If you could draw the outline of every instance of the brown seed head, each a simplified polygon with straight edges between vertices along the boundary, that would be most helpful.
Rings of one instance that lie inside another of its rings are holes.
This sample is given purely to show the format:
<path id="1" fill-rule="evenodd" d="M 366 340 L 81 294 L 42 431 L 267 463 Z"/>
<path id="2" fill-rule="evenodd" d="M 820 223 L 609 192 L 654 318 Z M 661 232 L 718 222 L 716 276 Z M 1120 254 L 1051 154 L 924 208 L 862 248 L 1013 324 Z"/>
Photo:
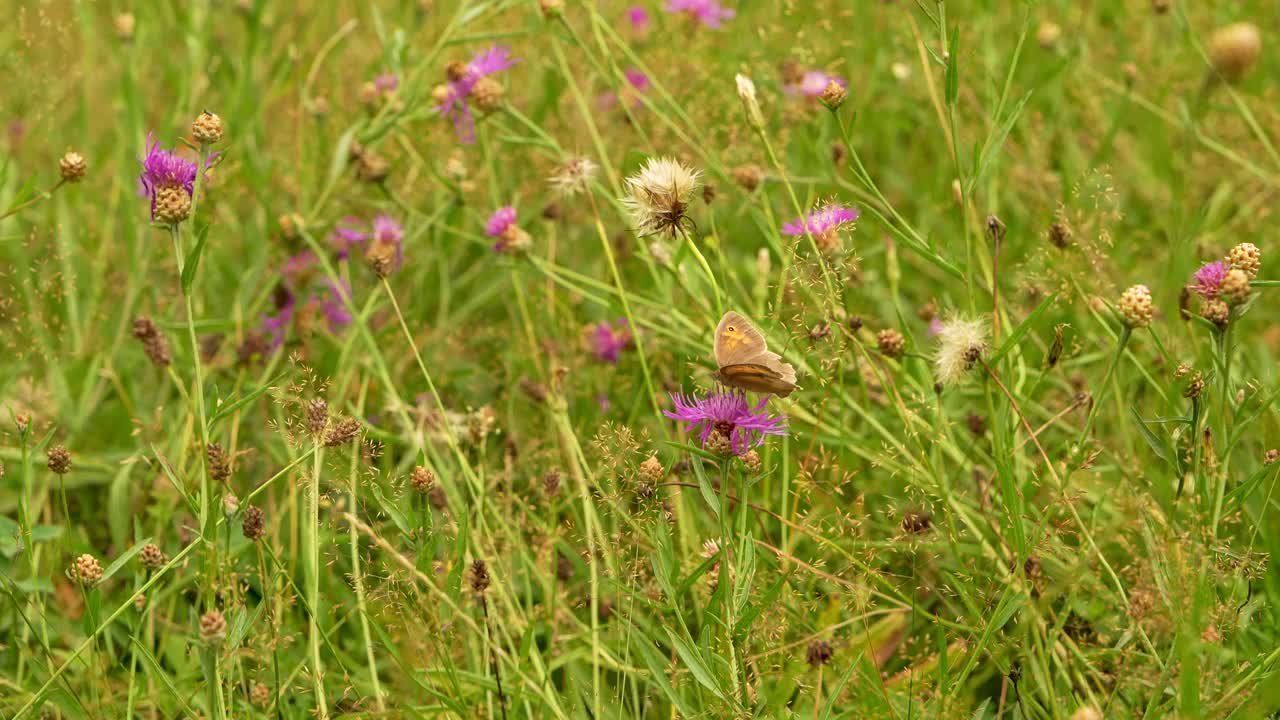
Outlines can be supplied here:
<path id="1" fill-rule="evenodd" d="M 192 205 L 191 196 L 183 186 L 163 186 L 156 189 L 154 201 L 155 206 L 154 217 L 156 222 L 163 225 L 177 225 L 189 217 Z"/>
<path id="2" fill-rule="evenodd" d="M 1065 249 L 1071 244 L 1073 236 L 1072 228 L 1064 221 L 1056 221 L 1050 225 L 1048 233 L 1048 238 L 1051 244 L 1060 249 Z"/>
<path id="3" fill-rule="evenodd" d="M 1255 65 L 1261 54 L 1261 37 L 1259 29 L 1251 23 L 1241 22 L 1220 28 L 1213 33 L 1207 44 L 1207 51 L 1213 67 L 1222 78 L 1228 82 L 1238 81 Z"/>
<path id="4" fill-rule="evenodd" d="M 558 491 L 561 484 L 561 473 L 557 470 L 551 470 L 546 473 L 542 480 L 544 491 L 548 496 L 554 496 Z"/>
<path id="5" fill-rule="evenodd" d="M 750 193 L 756 190 L 764 182 L 764 173 L 760 166 L 753 164 L 745 164 L 733 168 L 732 175 L 735 182 L 744 190 Z"/>
<path id="6" fill-rule="evenodd" d="M 905 351 L 905 339 L 901 333 L 894 329 L 883 329 L 877 335 L 877 342 L 879 350 L 884 356 L 893 359 L 897 359 L 902 357 Z"/>
<path id="7" fill-rule="evenodd" d="M 822 93 L 820 99 L 824 106 L 833 111 L 839 109 L 847 99 L 848 94 L 846 88 L 836 81 L 831 79 Z"/>
<path id="8" fill-rule="evenodd" d="M 1062 34 L 1062 28 L 1057 24 L 1050 21 L 1043 21 L 1039 27 L 1036 35 L 1037 41 L 1042 48 L 1046 49 L 1050 49 L 1056 46 Z"/>
<path id="9" fill-rule="evenodd" d="M 1204 300 L 1201 305 L 1201 316 L 1221 329 L 1225 328 L 1229 322 L 1230 318 L 1230 307 L 1227 302 L 1220 298 L 1210 298 Z"/>
<path id="10" fill-rule="evenodd" d="M 93 586 L 102 579 L 103 569 L 97 558 L 90 554 L 83 554 L 76 558 L 68 572 L 71 579 L 85 586 Z"/>
<path id="11" fill-rule="evenodd" d="M 356 172 L 357 178 L 363 181 L 375 183 L 385 180 L 389 173 L 390 165 L 388 161 L 371 150 L 367 150 L 359 156 L 356 166 Z"/>
<path id="12" fill-rule="evenodd" d="M 256 541 L 262 538 L 265 534 L 265 514 L 263 510 L 256 506 L 250 506 L 244 510 L 242 522 L 242 531 L 246 539 L 252 541 Z"/>
<path id="13" fill-rule="evenodd" d="M 212 479 L 225 484 L 229 479 L 232 473 L 231 457 L 217 442 L 211 442 L 207 445 L 206 454 L 209 474 Z"/>
<path id="14" fill-rule="evenodd" d="M 1261 261 L 1261 253 L 1258 247 L 1252 243 L 1244 242 L 1233 247 L 1226 258 L 1230 267 L 1244 271 L 1250 280 L 1255 279 L 1260 269 Z"/>
<path id="15" fill-rule="evenodd" d="M 1144 285 L 1134 285 L 1125 290 L 1120 297 L 1118 304 L 1118 309 L 1125 322 L 1132 328 L 1143 328 L 1150 324 L 1153 314 L 1153 302 L 1149 289 Z"/>
<path id="16" fill-rule="evenodd" d="M 226 622 L 223 614 L 219 611 L 215 609 L 211 609 L 200 618 L 200 629 L 201 637 L 208 643 L 215 644 L 224 639 L 226 631 Z"/>
<path id="17" fill-rule="evenodd" d="M 806 653 L 806 661 L 811 667 L 816 667 L 827 664 L 831 659 L 834 653 L 832 646 L 824 640 L 818 639 L 814 639 L 808 646 Z"/>
<path id="18" fill-rule="evenodd" d="M 193 122 L 191 130 L 193 138 L 200 144 L 210 144 L 217 143 L 223 136 L 223 127 L 221 119 L 218 115 L 204 110 Z"/>
<path id="19" fill-rule="evenodd" d="M 445 77 L 450 82 L 458 82 L 465 78 L 467 73 L 467 65 L 464 61 L 455 60 L 449 62 L 445 67 Z"/>
<path id="20" fill-rule="evenodd" d="M 1280 449 L 1273 448 L 1266 451 L 1263 458 L 1265 464 L 1270 465 L 1280 461 Z"/>
<path id="21" fill-rule="evenodd" d="M 328 424 L 328 410 L 326 401 L 320 398 L 316 398 L 309 401 L 306 406 L 306 424 L 309 432 L 314 436 L 318 436 L 324 431 Z"/>
<path id="22" fill-rule="evenodd" d="M 905 532 L 916 534 L 927 532 L 931 528 L 932 524 L 931 518 L 929 514 L 922 511 L 910 510 L 904 513 L 902 521 L 902 527 Z"/>
<path id="23" fill-rule="evenodd" d="M 432 488 L 435 482 L 435 474 L 428 468 L 424 466 L 416 466 L 411 474 L 411 485 L 415 491 L 421 494 L 428 493 Z"/>
<path id="24" fill-rule="evenodd" d="M 475 559 L 470 568 L 470 584 L 473 592 L 477 595 L 483 595 L 489 587 L 491 583 L 490 575 L 485 562 L 481 559 Z"/>
<path id="25" fill-rule="evenodd" d="M 160 547 L 153 543 L 149 543 L 143 547 L 138 556 L 140 563 L 144 568 L 152 570 L 160 568 L 168 562 L 166 554 L 162 551 Z"/>
<path id="26" fill-rule="evenodd" d="M 754 473 L 759 471 L 762 465 L 762 461 L 758 452 L 754 450 L 750 450 L 740 457 L 741 461 L 748 471 Z"/>
<path id="27" fill-rule="evenodd" d="M 260 708 L 266 707 L 269 703 L 271 699 L 271 692 L 269 687 L 263 682 L 256 682 L 252 687 L 250 693 L 250 700 L 253 705 Z"/>
<path id="28" fill-rule="evenodd" d="M 505 94 L 505 89 L 496 79 L 486 76 L 476 81 L 471 92 L 471 99 L 476 108 L 485 113 L 491 113 L 496 111 L 501 107 Z"/>
<path id="29" fill-rule="evenodd" d="M 128 41 L 132 40 L 135 30 L 136 20 L 133 14 L 129 13 L 120 13 L 114 17 L 113 23 L 117 37 L 123 41 Z"/>
<path id="30" fill-rule="evenodd" d="M 656 455 L 652 455 L 640 464 L 638 471 L 641 478 L 651 484 L 655 484 L 664 478 L 666 473 L 662 463 L 657 459 Z"/>
<path id="31" fill-rule="evenodd" d="M 57 445 L 49 448 L 46 453 L 47 457 L 47 465 L 49 470 L 58 475 L 64 475 L 68 473 L 72 465 L 72 460 L 71 455 L 65 446 Z"/>
<path id="32" fill-rule="evenodd" d="M 732 442 L 730 436 L 721 429 L 715 429 L 710 432 L 704 445 L 704 449 L 710 453 L 724 457 L 727 457 L 733 453 Z"/>
<path id="33" fill-rule="evenodd" d="M 369 243 L 365 253 L 365 258 L 370 268 L 378 278 L 383 279 L 389 276 L 395 268 L 398 253 L 397 247 L 394 243 L 375 240 Z"/>
<path id="34" fill-rule="evenodd" d="M 1183 397 L 1188 399 L 1197 398 L 1202 393 L 1206 386 L 1206 382 L 1202 373 L 1196 372 L 1193 376 L 1183 392 Z"/>
<path id="35" fill-rule="evenodd" d="M 153 321 L 148 316 L 140 316 L 134 320 L 132 332 L 133 336 L 142 342 L 145 352 L 152 363 L 158 367 L 166 367 L 173 361 L 167 340 Z"/>
<path id="36" fill-rule="evenodd" d="M 1242 304 L 1248 300 L 1251 291 L 1249 277 L 1244 269 L 1232 268 L 1227 273 L 1224 279 L 1221 290 L 1222 296 L 1232 304 L 1237 305 Z"/>
<path id="37" fill-rule="evenodd" d="M 361 424 L 353 418 L 344 418 L 327 433 L 324 439 L 324 443 L 326 447 L 333 447 L 345 445 L 349 443 L 356 438 L 362 428 Z"/>
<path id="38" fill-rule="evenodd" d="M 18 413 L 15 417 L 15 426 L 20 434 L 25 434 L 29 428 L 31 420 L 29 413 Z"/>
<path id="39" fill-rule="evenodd" d="M 59 169 L 61 177 L 64 181 L 72 183 L 80 181 L 85 175 L 87 171 L 87 164 L 84 158 L 79 152 L 69 151 L 62 156 L 59 162 Z"/>

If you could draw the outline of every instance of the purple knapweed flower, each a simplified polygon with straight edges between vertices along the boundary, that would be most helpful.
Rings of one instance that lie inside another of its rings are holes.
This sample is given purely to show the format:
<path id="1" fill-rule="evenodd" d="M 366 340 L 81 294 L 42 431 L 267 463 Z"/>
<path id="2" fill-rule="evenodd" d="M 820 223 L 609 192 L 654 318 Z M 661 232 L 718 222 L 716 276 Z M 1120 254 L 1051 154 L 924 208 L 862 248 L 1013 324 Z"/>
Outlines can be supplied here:
<path id="1" fill-rule="evenodd" d="M 337 252 L 337 259 L 346 259 L 352 247 L 364 243 L 368 238 L 368 233 L 362 229 L 362 220 L 353 216 L 345 216 L 336 223 L 330 236 L 330 242 Z"/>
<path id="2" fill-rule="evenodd" d="M 330 280 L 327 284 L 327 290 L 319 299 L 321 310 L 329 324 L 330 332 L 337 333 L 352 323 L 353 317 L 348 308 L 352 298 L 350 285 L 343 279 L 338 284 Z"/>
<path id="3" fill-rule="evenodd" d="M 511 226 L 515 225 L 517 218 L 517 212 L 513 206 L 504 206 L 493 213 L 488 220 L 486 224 L 486 235 L 496 238 L 501 237 Z"/>
<path id="4" fill-rule="evenodd" d="M 518 61 L 511 57 L 509 47 L 495 45 L 490 48 L 475 55 L 465 68 L 461 77 L 448 81 L 446 98 L 437 106 L 436 110 L 450 119 L 460 140 L 467 144 L 475 143 L 474 123 L 470 110 L 468 99 L 477 82 L 482 78 L 513 67 Z"/>
<path id="5" fill-rule="evenodd" d="M 643 104 L 640 96 L 646 93 L 652 84 L 649 78 L 641 71 L 635 68 L 628 68 L 622 72 L 628 85 L 623 88 L 622 95 L 627 98 L 627 105 L 633 108 L 639 107 Z M 596 102 L 601 109 L 609 109 L 618 105 L 620 98 L 619 93 L 609 92 L 599 95 Z"/>
<path id="6" fill-rule="evenodd" d="M 698 432 L 701 444 L 705 447 L 708 438 L 713 431 L 718 431 L 729 438 L 733 452 L 738 455 L 743 455 L 754 445 L 760 445 L 766 435 L 786 435 L 788 431 L 785 418 L 772 416 L 765 409 L 770 396 L 764 396 L 754 408 L 750 406 L 744 393 L 713 393 L 701 398 L 673 392 L 670 397 L 675 407 L 675 411 L 663 411 L 666 417 L 689 424 L 688 432 Z"/>
<path id="7" fill-rule="evenodd" d="M 1216 261 L 1203 265 L 1193 276 L 1195 283 L 1191 286 L 1192 290 L 1207 299 L 1217 297 L 1221 291 L 1223 283 L 1229 269 L 1226 263 L 1222 261 Z"/>
<path id="8" fill-rule="evenodd" d="M 722 27 L 723 21 L 731 19 L 737 15 L 735 11 L 725 7 L 716 0 L 670 0 L 664 9 L 670 13 L 687 13 L 701 22 L 704 26 L 715 29 Z"/>
<path id="9" fill-rule="evenodd" d="M 398 269 L 403 265 L 404 250 L 403 245 L 404 229 L 397 221 L 385 214 L 378 214 L 372 222 L 372 240 L 379 245 L 394 245 L 396 258 L 394 268 Z"/>
<path id="10" fill-rule="evenodd" d="M 273 352 L 279 349 L 283 344 L 285 336 L 294 319 L 296 304 L 296 298 L 293 292 L 283 285 L 276 288 L 274 301 L 276 310 L 273 314 L 264 315 L 260 323 L 259 332 L 268 339 L 268 349 Z"/>
<path id="11" fill-rule="evenodd" d="M 146 155 L 139 160 L 143 168 L 139 180 L 144 195 L 150 198 L 151 220 L 156 220 L 156 208 L 157 194 L 169 188 L 183 188 L 189 197 L 193 196 L 198 167 L 195 163 L 181 157 L 174 151 L 160 149 L 158 140 L 153 142 L 154 133 L 149 133 L 146 142 Z"/>
<path id="12" fill-rule="evenodd" d="M 651 20 L 649 13 L 643 6 L 636 5 L 629 8 L 625 13 L 626 17 L 630 24 L 633 31 L 642 33 L 648 30 Z"/>
<path id="13" fill-rule="evenodd" d="M 281 274 L 291 283 L 295 282 L 297 279 L 305 274 L 313 267 L 317 264 L 317 257 L 311 250 L 307 249 L 293 255 L 287 258 L 281 269 Z"/>
<path id="14" fill-rule="evenodd" d="M 829 84 L 834 81 L 841 87 L 848 88 L 845 80 L 837 76 L 820 71 L 807 71 L 798 83 L 788 89 L 793 92 L 797 92 L 807 97 L 821 97 Z"/>
<path id="15" fill-rule="evenodd" d="M 626 318 L 620 318 L 613 323 L 603 322 L 594 325 L 590 328 L 589 341 L 592 352 L 596 359 L 602 362 L 617 363 L 623 350 L 631 346 L 634 340 Z"/>
<path id="16" fill-rule="evenodd" d="M 373 83 L 374 87 L 379 91 L 383 93 L 393 93 L 398 87 L 398 77 L 392 73 L 386 73 L 378 75 L 374 78 Z"/>
<path id="17" fill-rule="evenodd" d="M 810 212 L 806 217 L 783 225 L 782 233 L 793 236 L 800 236 L 808 232 L 814 235 L 819 235 L 839 229 L 845 225 L 854 221 L 859 217 L 860 212 L 857 208 L 847 207 L 837 204 L 829 204 Z"/>

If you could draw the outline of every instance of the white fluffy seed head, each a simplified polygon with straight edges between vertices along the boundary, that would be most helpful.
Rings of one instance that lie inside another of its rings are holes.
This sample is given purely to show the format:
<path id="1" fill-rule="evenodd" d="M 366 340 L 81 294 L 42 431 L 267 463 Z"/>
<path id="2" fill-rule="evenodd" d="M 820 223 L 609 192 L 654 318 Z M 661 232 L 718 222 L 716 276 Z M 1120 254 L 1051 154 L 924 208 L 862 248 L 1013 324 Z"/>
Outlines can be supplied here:
<path id="1" fill-rule="evenodd" d="M 565 162 L 548 180 L 558 194 L 567 197 L 587 191 L 598 170 L 598 165 L 586 157 L 574 157 Z"/>
<path id="2" fill-rule="evenodd" d="M 675 234 L 685 218 L 688 205 L 694 193 L 700 187 L 700 173 L 671 158 L 650 158 L 639 172 L 627 178 L 625 182 L 627 193 L 622 202 L 632 215 L 636 227 L 643 233 L 664 233 Z"/>
<path id="3" fill-rule="evenodd" d="M 937 335 L 938 343 L 935 355 L 935 367 L 937 380 L 944 384 L 952 384 L 961 379 L 985 353 L 988 348 L 988 328 L 985 320 L 977 319 L 970 320 L 954 318 L 943 323 Z"/>

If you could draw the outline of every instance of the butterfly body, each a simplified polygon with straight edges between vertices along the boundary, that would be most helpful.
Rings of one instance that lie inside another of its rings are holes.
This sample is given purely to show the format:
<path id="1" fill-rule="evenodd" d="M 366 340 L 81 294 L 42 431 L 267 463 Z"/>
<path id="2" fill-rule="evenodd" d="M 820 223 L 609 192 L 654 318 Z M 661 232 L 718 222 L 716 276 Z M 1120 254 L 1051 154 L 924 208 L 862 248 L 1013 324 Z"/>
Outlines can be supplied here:
<path id="1" fill-rule="evenodd" d="M 796 374 L 793 366 L 783 362 L 779 355 L 768 350 L 763 334 L 740 314 L 730 311 L 724 315 L 716 329 L 714 351 L 718 370 L 714 377 L 723 385 L 753 392 L 774 394 L 785 397 L 796 389 Z"/>

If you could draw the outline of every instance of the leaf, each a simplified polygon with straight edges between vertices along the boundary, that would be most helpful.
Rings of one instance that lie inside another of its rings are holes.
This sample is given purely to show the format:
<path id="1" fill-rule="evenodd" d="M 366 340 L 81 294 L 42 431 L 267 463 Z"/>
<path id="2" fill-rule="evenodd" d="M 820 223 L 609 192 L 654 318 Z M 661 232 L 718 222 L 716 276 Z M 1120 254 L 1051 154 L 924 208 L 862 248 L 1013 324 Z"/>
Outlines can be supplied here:
<path id="1" fill-rule="evenodd" d="M 722 700 L 729 701 L 720 687 L 698 651 L 685 640 L 677 635 L 674 631 L 668 628 L 668 632 L 677 654 L 695 677 L 701 684 Z"/>
<path id="2" fill-rule="evenodd" d="M 148 677 L 159 678 L 162 684 L 169 693 L 183 708 L 188 716 L 193 717 L 201 716 L 187 704 L 184 695 L 179 692 L 152 653 L 135 635 L 131 639 L 138 654 L 149 667 Z"/>
<path id="3" fill-rule="evenodd" d="M 115 559 L 104 571 L 100 583 L 108 580 L 128 562 L 141 551 L 144 546 L 150 543 L 153 540 L 149 537 L 136 543 L 129 549 Z"/>
<path id="4" fill-rule="evenodd" d="M 753 540 L 748 536 L 744 536 L 740 543 L 739 561 L 736 570 L 736 581 L 732 600 L 734 605 L 734 617 L 740 616 L 750 597 L 750 593 L 756 570 L 755 546 Z"/>
<path id="5" fill-rule="evenodd" d="M 283 376 L 283 372 L 252 391 L 230 403 L 220 404 L 209 421 L 210 429 L 220 420 L 230 415 L 246 405 L 252 402 L 270 390 L 274 389 L 274 382 Z"/>
<path id="6" fill-rule="evenodd" d="M 954 28 L 952 32 L 948 48 L 949 54 L 946 67 L 946 104 L 954 107 L 958 94 L 958 28 Z"/>
<path id="7" fill-rule="evenodd" d="M 1154 453 L 1162 460 L 1169 465 L 1180 475 L 1182 471 L 1176 452 L 1172 451 L 1164 440 L 1158 437 L 1148 428 L 1146 423 L 1139 414 L 1135 406 L 1131 406 L 1130 411 L 1136 423 L 1140 434 Z"/>
<path id="8" fill-rule="evenodd" d="M 650 672 L 651 679 L 671 702 L 674 707 L 678 710 L 681 717 L 695 717 L 698 713 L 695 708 L 691 707 L 683 696 L 671 682 L 669 677 L 666 659 L 653 647 L 654 643 L 644 632 L 640 631 L 642 637 L 640 642 L 635 643 L 631 646 L 636 649 Z"/>
<path id="9" fill-rule="evenodd" d="M 848 682 L 862 659 L 863 653 L 860 651 L 858 655 L 843 674 L 840 679 L 832 688 L 827 700 L 819 717 L 819 720 L 828 720 L 834 710 L 840 703 L 840 695 L 844 687 Z"/>
<path id="10" fill-rule="evenodd" d="M 60 525 L 35 525 L 31 531 L 31 539 L 32 543 L 39 543 L 54 540 L 62 536 L 64 532 L 64 527 Z"/>
<path id="11" fill-rule="evenodd" d="M 701 461 L 694 461 L 692 465 L 702 496 L 718 519 L 721 515 L 721 507 L 719 498 L 715 489 L 706 475 Z"/>
<path id="12" fill-rule="evenodd" d="M 325 183 L 326 189 L 335 185 L 348 163 L 349 149 L 359 126 L 352 126 L 341 135 L 334 149 Z"/>
<path id="13" fill-rule="evenodd" d="M 177 478 L 176 474 L 167 461 L 158 451 L 153 444 L 151 447 L 152 451 L 165 474 L 176 491 L 183 497 L 187 504 L 189 510 L 193 516 L 198 517 L 202 514 L 199 506 L 190 495 L 181 481 Z"/>
<path id="14" fill-rule="evenodd" d="M 775 599 L 776 599 L 794 571 L 794 567 L 786 574 L 779 578 L 765 593 L 758 602 L 748 608 L 739 617 L 737 623 L 737 632 L 741 635 L 747 634 L 753 624 L 766 608 L 771 608 Z"/>
<path id="15" fill-rule="evenodd" d="M 413 531 L 406 517 L 394 502 L 387 498 L 378 484 L 374 482 L 370 484 L 375 499 L 380 507 L 391 519 L 403 535 L 407 537 L 413 535 Z"/>
<path id="16" fill-rule="evenodd" d="M 196 243 L 185 259 L 181 279 L 181 284 L 184 294 L 189 292 L 206 245 L 210 224 L 206 223 L 196 231 Z"/>
<path id="17" fill-rule="evenodd" d="M 112 541 L 116 547 L 123 547 L 131 537 L 130 526 L 133 515 L 130 508 L 131 496 L 130 471 L 133 465 L 123 465 L 116 474 L 111 483 L 108 494 L 107 505 L 107 519 Z"/>
<path id="18" fill-rule="evenodd" d="M 1009 353 L 1047 311 L 1056 297 L 1056 293 L 1051 293 L 1036 307 L 1037 308 L 1020 323 L 1003 343 L 999 351 L 988 359 L 987 363 L 993 365 L 1005 355 Z"/>

